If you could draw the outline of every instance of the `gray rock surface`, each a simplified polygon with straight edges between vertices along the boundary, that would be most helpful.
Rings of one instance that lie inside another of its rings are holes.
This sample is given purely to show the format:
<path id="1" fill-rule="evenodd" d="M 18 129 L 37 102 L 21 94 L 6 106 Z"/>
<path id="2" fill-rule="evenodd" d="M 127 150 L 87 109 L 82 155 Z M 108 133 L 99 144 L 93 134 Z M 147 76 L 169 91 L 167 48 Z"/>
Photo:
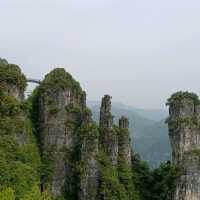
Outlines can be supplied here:
<path id="1" fill-rule="evenodd" d="M 184 96 L 178 100 L 171 101 L 169 104 L 169 110 L 170 116 L 168 120 L 169 131 L 169 135 L 171 143 L 172 149 L 172 156 L 173 162 L 179 169 L 181 174 L 177 181 L 176 187 L 176 191 L 173 200 L 200 200 L 200 132 L 199 103 L 197 102 L 191 97 Z"/>
<path id="2" fill-rule="evenodd" d="M 19 88 L 16 84 L 10 83 L 5 81 L 3 84 L 2 82 L 5 94 L 12 96 L 14 96 L 17 100 L 21 101 L 24 100 L 24 90 Z"/>
<path id="3" fill-rule="evenodd" d="M 87 132 L 86 136 L 81 137 L 80 140 L 80 156 L 81 154 L 80 163 L 82 164 L 82 168 L 80 176 L 80 189 L 78 199 L 83 200 L 97 200 L 99 181 L 99 171 L 97 158 L 99 151 L 98 147 L 99 147 L 99 133 L 93 122 L 90 114 L 86 112 L 87 113 L 83 113 L 83 128 L 86 127 L 83 130 Z"/>
<path id="4" fill-rule="evenodd" d="M 132 154 L 131 141 L 129 132 L 128 128 L 129 130 L 129 121 L 126 117 L 122 116 L 119 120 L 119 134 L 118 139 L 119 137 L 118 141 L 119 147 L 119 154 L 121 154 L 124 160 L 131 166 L 131 155 L 132 157 L 131 152 Z"/>
<path id="5" fill-rule="evenodd" d="M 42 151 L 44 155 L 48 155 L 51 160 L 53 166 L 53 170 L 50 184 L 51 190 L 55 197 L 62 196 L 65 190 L 65 184 L 72 184 L 67 180 L 71 180 L 73 173 L 72 174 L 71 163 L 70 158 L 75 147 L 76 137 L 77 136 L 75 133 L 77 124 L 80 120 L 80 114 L 74 113 L 66 110 L 67 106 L 72 107 L 81 105 L 81 98 L 72 92 L 70 88 L 68 89 L 64 89 L 58 88 L 54 89 L 50 89 L 44 90 L 40 97 L 40 118 L 41 116 L 40 125 L 40 139 L 42 147 Z"/>
<path id="6" fill-rule="evenodd" d="M 103 144 L 105 152 L 108 154 L 113 165 L 114 166 L 118 165 L 117 164 L 118 158 L 118 138 L 117 133 L 114 127 L 113 120 L 114 117 L 112 116 L 111 111 L 111 98 L 109 95 L 105 95 L 102 99 L 102 101 L 100 111 L 100 125 L 101 139 L 101 143 Z"/>

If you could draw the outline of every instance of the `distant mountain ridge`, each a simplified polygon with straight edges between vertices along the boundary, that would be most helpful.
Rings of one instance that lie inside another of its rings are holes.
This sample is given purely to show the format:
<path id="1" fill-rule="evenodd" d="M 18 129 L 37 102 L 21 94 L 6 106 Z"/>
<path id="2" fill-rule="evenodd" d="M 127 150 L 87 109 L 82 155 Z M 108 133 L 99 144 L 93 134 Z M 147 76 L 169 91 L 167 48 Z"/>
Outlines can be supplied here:
<path id="1" fill-rule="evenodd" d="M 142 159 L 148 161 L 152 168 L 158 167 L 160 163 L 171 159 L 171 151 L 168 134 L 168 129 L 165 123 L 165 119 L 167 118 L 168 114 L 166 110 L 151 110 L 139 109 L 124 105 L 123 103 L 117 102 L 113 102 L 112 111 L 115 117 L 115 121 L 118 121 L 119 116 L 124 115 L 128 117 L 130 121 L 130 130 L 132 139 L 132 143 L 136 152 L 139 153 Z M 99 118 L 99 112 L 100 102 L 94 101 L 88 101 L 88 105 L 91 109 L 93 113 L 93 117 L 96 122 Z"/>

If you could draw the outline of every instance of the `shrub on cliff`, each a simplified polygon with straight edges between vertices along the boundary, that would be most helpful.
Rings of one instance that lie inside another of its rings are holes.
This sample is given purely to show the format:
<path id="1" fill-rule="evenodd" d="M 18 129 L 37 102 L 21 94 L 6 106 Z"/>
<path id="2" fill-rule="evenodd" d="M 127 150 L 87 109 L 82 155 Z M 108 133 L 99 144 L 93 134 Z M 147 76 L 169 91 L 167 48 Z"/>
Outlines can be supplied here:
<path id="1" fill-rule="evenodd" d="M 15 196 L 14 191 L 12 188 L 5 188 L 1 190 L 0 193 L 0 199 L 3 200 L 15 200 Z"/>
<path id="2" fill-rule="evenodd" d="M 100 199 L 115 200 L 129 200 L 126 190 L 123 184 L 121 184 L 119 180 L 118 173 L 117 169 L 112 166 L 110 161 L 106 153 L 102 152 L 99 154 L 99 158 L 100 176 L 100 190 L 99 188 L 100 194 Z"/>
<path id="3" fill-rule="evenodd" d="M 174 104 L 176 103 L 180 104 L 182 100 L 186 99 L 191 100 L 193 101 L 195 105 L 196 105 L 200 104 L 200 101 L 198 95 L 197 95 L 194 93 L 180 91 L 178 92 L 177 92 L 171 95 L 171 96 L 167 101 L 166 105 Z"/>
<path id="4" fill-rule="evenodd" d="M 5 59 L 0 58 L 0 66 L 4 65 L 8 65 L 8 61 Z"/>
<path id="5" fill-rule="evenodd" d="M 82 90 L 79 83 L 75 80 L 73 78 L 68 72 L 66 72 L 64 68 L 57 68 L 53 70 L 48 74 L 46 75 L 44 80 L 41 85 L 41 87 L 55 88 L 69 88 L 79 93 L 80 92 L 82 92 Z"/>
<path id="6" fill-rule="evenodd" d="M 0 91 L 0 190 L 3 190 L 5 188 L 12 188 L 15 194 L 17 200 L 24 196 L 30 190 L 33 185 L 39 183 L 40 156 L 35 139 L 32 133 L 32 128 L 31 123 L 29 119 L 26 115 L 26 109 L 23 103 L 19 102 L 12 94 L 8 95 L 2 91 L 7 87 L 0 82 L 1 86 Z M 5 67 L 0 67 L 0 81 L 6 81 L 13 84 L 22 89 L 24 89 L 26 85 L 25 78 L 18 67 L 13 65 L 8 65 Z"/>
<path id="7" fill-rule="evenodd" d="M 133 167 L 135 182 L 136 188 L 139 192 L 140 200 L 171 200 L 174 193 L 175 187 L 175 182 L 178 176 L 179 176 L 179 172 L 169 161 L 160 165 L 160 167 L 152 171 L 150 169 L 147 163 L 143 161 L 141 161 L 138 155 L 134 155 L 136 156 L 133 156 Z"/>
<path id="8" fill-rule="evenodd" d="M 5 81 L 9 83 L 11 83 L 15 85 L 21 89 L 24 90 L 27 84 L 26 79 L 24 75 L 25 74 L 22 74 L 21 70 L 17 65 L 11 64 L 3 65 L 5 64 L 1 65 L 0 63 L 0 83 L 4 81 Z"/>

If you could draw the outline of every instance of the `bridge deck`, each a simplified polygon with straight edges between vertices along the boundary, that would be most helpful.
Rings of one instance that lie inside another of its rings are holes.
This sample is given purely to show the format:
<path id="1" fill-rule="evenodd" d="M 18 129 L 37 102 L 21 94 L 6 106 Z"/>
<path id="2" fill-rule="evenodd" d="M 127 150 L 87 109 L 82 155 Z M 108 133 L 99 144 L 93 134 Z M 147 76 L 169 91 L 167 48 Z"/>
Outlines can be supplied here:
<path id="1" fill-rule="evenodd" d="M 27 82 L 29 82 L 39 84 L 42 82 L 38 79 L 27 78 Z"/>

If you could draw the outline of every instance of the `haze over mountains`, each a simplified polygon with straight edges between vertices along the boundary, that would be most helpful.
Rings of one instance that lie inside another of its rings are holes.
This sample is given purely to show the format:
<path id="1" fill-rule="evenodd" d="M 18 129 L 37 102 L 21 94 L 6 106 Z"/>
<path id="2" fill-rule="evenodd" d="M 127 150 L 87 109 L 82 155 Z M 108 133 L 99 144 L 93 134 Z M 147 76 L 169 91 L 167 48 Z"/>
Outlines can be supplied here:
<path id="1" fill-rule="evenodd" d="M 151 109 L 153 110 L 140 109 L 125 105 L 119 102 L 113 102 L 113 113 L 115 117 L 116 122 L 120 116 L 124 115 L 128 117 L 130 121 L 130 130 L 132 138 L 132 143 L 136 152 L 139 153 L 142 159 L 148 161 L 152 168 L 158 167 L 160 163 L 165 161 L 170 160 L 171 151 L 168 134 L 168 129 L 165 123 L 165 119 L 167 118 L 168 114 L 167 110 L 157 110 Z M 98 121 L 99 116 L 99 112 L 100 102 L 96 101 L 88 101 L 88 105 L 92 110 L 95 121 Z"/>

